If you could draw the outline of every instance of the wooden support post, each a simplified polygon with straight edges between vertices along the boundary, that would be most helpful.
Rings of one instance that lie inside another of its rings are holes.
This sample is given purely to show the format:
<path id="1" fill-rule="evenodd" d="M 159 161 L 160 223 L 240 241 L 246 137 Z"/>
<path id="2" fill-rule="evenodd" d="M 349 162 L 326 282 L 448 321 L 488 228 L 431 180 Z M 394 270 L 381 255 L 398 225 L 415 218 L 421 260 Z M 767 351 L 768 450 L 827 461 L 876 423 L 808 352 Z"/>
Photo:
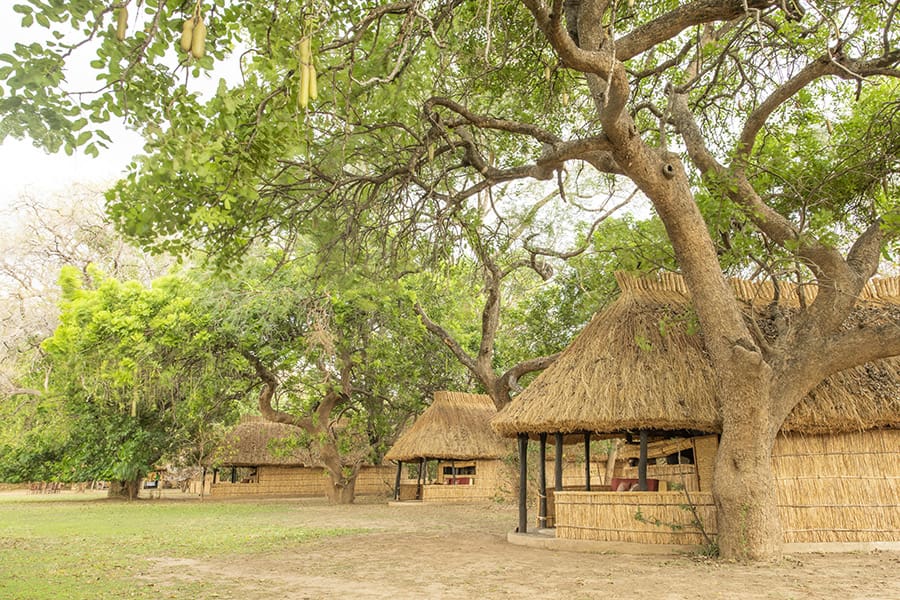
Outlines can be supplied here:
<path id="1" fill-rule="evenodd" d="M 555 432 L 555 461 L 554 465 L 555 477 L 555 486 L 554 484 L 555 491 L 563 491 L 562 465 L 563 443 L 563 434 L 560 432 Z"/>
<path id="2" fill-rule="evenodd" d="M 425 483 L 425 476 L 426 460 L 424 457 L 420 459 L 419 470 L 417 481 L 417 487 L 416 500 L 423 500 L 424 492 L 423 488 Z"/>
<path id="3" fill-rule="evenodd" d="M 590 450 L 591 432 L 587 431 L 584 434 L 585 456 L 585 491 L 591 491 L 591 475 L 590 471 L 591 463 L 591 455 Z"/>
<path id="4" fill-rule="evenodd" d="M 546 449 L 547 433 L 541 433 L 539 438 L 540 442 L 539 449 L 539 497 L 540 501 L 539 506 L 539 528 L 547 528 L 547 514 L 548 510 L 546 476 Z"/>
<path id="5" fill-rule="evenodd" d="M 524 433 L 518 433 L 519 464 L 519 496 L 518 501 L 519 519 L 519 523 L 517 531 L 520 533 L 527 533 L 527 457 L 528 435 Z"/>
<path id="6" fill-rule="evenodd" d="M 457 481 L 457 472 L 455 464 L 455 460 L 451 460 L 451 485 L 456 485 Z"/>
<path id="7" fill-rule="evenodd" d="M 400 501 L 400 490 L 401 482 L 402 468 L 403 462 L 398 460 L 397 465 L 397 469 L 395 481 L 394 493 L 394 497 L 395 501 Z"/>
<path id="8" fill-rule="evenodd" d="M 647 478 L 648 446 L 648 431 L 643 429 L 640 432 L 640 444 L 638 470 L 638 491 L 647 491 Z"/>
<path id="9" fill-rule="evenodd" d="M 236 479 L 237 475 L 236 467 L 233 466 L 231 469 L 231 476 L 230 480 L 232 484 L 236 483 Z"/>

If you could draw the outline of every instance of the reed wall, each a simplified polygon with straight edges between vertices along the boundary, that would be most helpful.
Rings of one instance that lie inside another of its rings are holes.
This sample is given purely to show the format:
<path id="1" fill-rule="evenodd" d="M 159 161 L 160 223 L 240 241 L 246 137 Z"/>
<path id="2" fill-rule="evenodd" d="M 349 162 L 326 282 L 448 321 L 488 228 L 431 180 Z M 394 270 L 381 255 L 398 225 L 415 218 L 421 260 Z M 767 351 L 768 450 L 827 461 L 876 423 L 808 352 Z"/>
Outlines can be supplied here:
<path id="1" fill-rule="evenodd" d="M 811 543 L 900 541 L 900 429 L 811 436 L 791 435 L 779 437 L 772 452 L 779 508 L 785 543 Z M 565 491 L 554 494 L 554 512 L 557 537 L 571 539 L 695 545 L 704 543 L 684 492 L 600 492 Z M 688 494 L 705 531 L 711 536 L 716 532 L 715 510 L 711 492 L 688 489 Z M 661 468 L 688 467 L 693 465 L 648 465 L 648 477 L 662 479 Z"/>
<path id="2" fill-rule="evenodd" d="M 683 492 L 600 492 L 565 491 L 555 493 L 556 527 L 556 537 L 568 539 L 664 544 L 699 545 L 704 544 L 704 539 L 695 525 L 693 514 L 685 508 L 685 496 Z M 715 510 L 710 493 L 697 492 L 691 495 L 704 528 L 708 531 L 715 531 Z"/>
<path id="3" fill-rule="evenodd" d="M 647 469 L 647 477 L 650 479 L 656 479 L 667 482 L 667 488 L 671 490 L 676 489 L 682 486 L 689 491 L 699 491 L 700 489 L 696 466 L 693 464 L 675 464 L 671 465 L 667 464 L 648 464 Z M 619 477 L 629 479 L 638 479 L 638 467 L 622 467 Z"/>
<path id="4" fill-rule="evenodd" d="M 257 472 L 257 481 L 246 483 L 216 482 L 209 487 L 209 496 L 216 498 L 265 496 L 320 497 L 325 496 L 328 477 L 323 468 L 314 467 L 259 466 Z M 356 495 L 388 495 L 392 488 L 394 470 L 389 466 L 363 466 L 357 477 L 355 491 Z"/>
<path id="5" fill-rule="evenodd" d="M 581 487 L 585 487 L 585 467 L 583 459 L 574 459 L 570 457 L 564 457 L 562 464 L 562 480 L 564 488 Z M 591 480 L 592 486 L 607 484 L 606 477 L 606 462 L 605 457 L 599 460 L 592 460 L 590 466 Z M 553 458 L 548 458 L 545 465 L 545 469 L 548 488 L 553 487 L 555 480 L 555 463 Z"/>
<path id="6" fill-rule="evenodd" d="M 491 459 L 474 461 L 476 469 L 475 475 L 459 475 L 460 479 L 466 478 L 469 483 L 453 485 L 441 484 L 429 484 L 424 486 L 422 492 L 422 501 L 427 502 L 452 503 L 481 502 L 495 500 L 509 500 L 514 492 L 514 478 L 513 469 L 503 461 Z M 440 467 L 451 463 L 441 463 Z M 460 462 L 456 465 L 468 464 Z"/>
<path id="7" fill-rule="evenodd" d="M 900 541 L 900 430 L 878 430 L 865 432 L 810 436 L 794 435 L 778 437 L 772 453 L 785 542 L 796 543 L 886 541 Z"/>
<path id="8" fill-rule="evenodd" d="M 365 466 L 361 467 L 357 477 L 355 492 L 358 495 L 388 495 L 392 494 L 396 471 L 396 467 L 388 465 L 380 465 L 378 466 Z"/>

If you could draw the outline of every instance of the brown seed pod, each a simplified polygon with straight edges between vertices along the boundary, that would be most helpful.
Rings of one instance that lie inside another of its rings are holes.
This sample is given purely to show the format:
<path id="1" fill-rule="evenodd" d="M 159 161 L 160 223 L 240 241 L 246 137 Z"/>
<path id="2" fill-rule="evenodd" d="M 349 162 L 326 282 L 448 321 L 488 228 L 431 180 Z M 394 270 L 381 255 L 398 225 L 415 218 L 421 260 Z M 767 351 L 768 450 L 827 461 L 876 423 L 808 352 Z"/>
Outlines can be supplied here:
<path id="1" fill-rule="evenodd" d="M 192 35 L 194 27 L 194 18 L 189 18 L 183 24 L 183 28 L 180 40 L 180 47 L 183 52 L 187 53 L 191 51 L 192 45 Z"/>
<path id="2" fill-rule="evenodd" d="M 118 8 L 117 15 L 117 20 L 116 39 L 121 42 L 125 39 L 127 29 L 128 13 L 127 7 Z"/>
<path id="3" fill-rule="evenodd" d="M 191 45 L 191 54 L 196 59 L 202 58 L 205 54 L 206 27 L 201 19 L 198 19 L 197 23 L 193 26 Z"/>

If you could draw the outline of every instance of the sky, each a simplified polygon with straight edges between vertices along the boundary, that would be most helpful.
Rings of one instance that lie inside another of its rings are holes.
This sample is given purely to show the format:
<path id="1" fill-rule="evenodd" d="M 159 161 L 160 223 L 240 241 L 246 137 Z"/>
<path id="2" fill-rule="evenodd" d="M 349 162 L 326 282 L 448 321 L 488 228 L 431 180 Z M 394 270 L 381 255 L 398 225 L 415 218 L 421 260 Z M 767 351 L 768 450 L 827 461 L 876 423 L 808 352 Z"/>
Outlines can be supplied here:
<path id="1" fill-rule="evenodd" d="M 0 146 L 0 173 L 3 183 L 0 187 L 0 209 L 6 208 L 24 192 L 40 195 L 63 192 L 75 183 L 104 184 L 114 182 L 123 171 L 134 154 L 140 152 L 142 144 L 139 136 L 117 123 L 111 123 L 106 130 L 113 140 L 111 148 L 102 152 L 98 158 L 92 158 L 79 153 L 69 156 L 62 152 L 52 155 L 34 146 L 30 140 L 16 140 L 8 137 Z M 21 15 L 13 12 L 12 7 L 15 2 L 4 0 L 0 5 L 0 53 L 10 52 L 16 42 L 23 42 L 34 36 L 43 35 L 47 31 L 37 27 L 21 29 Z"/>
<path id="2" fill-rule="evenodd" d="M 121 122 L 111 121 L 104 125 L 104 130 L 112 139 L 109 149 L 102 150 L 98 158 L 92 158 L 78 151 L 70 157 L 63 152 L 50 154 L 34 146 L 33 141 L 8 138 L 0 144 L 0 175 L 4 185 L 0 187 L 0 213 L 24 192 L 39 195 L 63 192 L 76 183 L 89 184 L 93 187 L 110 185 L 120 178 L 133 156 L 142 152 L 142 140 L 136 132 L 126 129 Z M 36 25 L 26 29 L 21 27 L 21 15 L 11 9 L 18 0 L 0 0 L 0 53 L 11 52 L 16 42 L 30 43 L 47 35 L 48 31 Z M 193 78 L 192 83 L 202 93 L 215 90 L 220 73 L 227 81 L 240 76 L 236 63 L 226 62 L 216 70 L 216 76 L 208 78 L 208 83 Z M 75 83 L 71 89 L 89 89 L 93 87 L 95 74 L 88 68 L 80 68 L 76 65 L 68 67 L 67 80 Z M 92 49 L 84 53 L 85 63 L 93 58 Z"/>

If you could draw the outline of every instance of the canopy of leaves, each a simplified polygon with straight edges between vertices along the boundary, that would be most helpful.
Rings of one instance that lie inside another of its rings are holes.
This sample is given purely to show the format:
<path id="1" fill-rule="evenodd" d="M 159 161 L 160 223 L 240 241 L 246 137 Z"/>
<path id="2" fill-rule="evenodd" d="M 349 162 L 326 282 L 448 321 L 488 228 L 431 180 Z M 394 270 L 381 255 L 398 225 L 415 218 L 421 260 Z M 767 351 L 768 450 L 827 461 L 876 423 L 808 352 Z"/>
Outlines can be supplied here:
<path id="1" fill-rule="evenodd" d="M 53 35 L 2 55 L 1 135 L 28 136 L 50 149 L 84 147 L 90 152 L 105 141 L 101 123 L 118 116 L 145 133 L 147 156 L 136 161 L 127 177 L 109 195 L 113 213 L 124 231 L 159 250 L 183 250 L 200 243 L 225 260 L 245 251 L 250 240 L 308 232 L 324 238 L 373 236 L 382 246 L 420 232 L 431 242 L 445 234 L 445 217 L 465 210 L 469 199 L 492 186 L 523 178 L 550 179 L 563 163 L 549 155 L 577 157 L 605 170 L 588 149 L 599 131 L 592 112 L 596 107 L 581 77 L 562 66 L 528 11 L 541 3 L 504 0 L 485 4 L 452 0 L 430 3 L 299 3 L 200 1 L 199 6 L 208 28 L 206 55 L 198 60 L 177 51 L 183 20 L 193 14 L 194 2 L 48 3 L 32 0 L 16 7 L 24 26 L 37 26 Z M 890 28 L 896 12 L 886 3 L 826 6 L 768 2 L 693 4 L 679 9 L 670 2 L 620 3 L 603 13 L 631 79 L 630 107 L 643 137 L 665 148 L 668 92 L 687 93 L 711 149 L 725 157 L 736 146 L 742 120 L 760 113 L 765 98 L 824 55 L 854 62 L 837 75 L 853 74 L 855 68 L 888 72 L 897 54 Z M 783 211 L 802 220 L 801 229 L 839 221 L 840 236 L 880 215 L 893 224 L 896 210 L 895 113 L 889 106 L 896 89 L 870 78 L 858 109 L 849 87 L 824 79 L 811 81 L 764 124 L 755 155 L 754 185 Z M 298 108 L 299 79 L 298 42 L 311 35 L 320 93 L 307 111 Z M 83 94 L 64 66 L 89 61 L 102 86 Z M 118 7 L 130 8 L 128 35 L 121 43 L 114 36 Z M 241 75 L 206 86 L 204 78 L 238 62 Z M 855 160 L 867 138 L 885 140 L 874 159 Z M 589 183 L 581 167 L 566 186 L 570 194 Z M 727 229 L 738 211 L 719 207 L 719 228 Z M 587 151 L 561 150 L 563 141 L 577 139 Z M 784 190 L 783 181 L 795 182 L 805 189 Z M 792 164 L 805 171 L 800 179 L 786 167 Z"/>
<path id="2" fill-rule="evenodd" d="M 157 280 L 149 289 L 136 281 L 120 282 L 90 266 L 91 286 L 86 286 L 79 270 L 64 266 L 60 278 L 62 293 L 60 322 L 53 335 L 44 342 L 47 388 L 31 411 L 31 423 L 22 423 L 22 436 L 10 451 L 8 469 L 21 479 L 59 478 L 68 481 L 92 479 L 135 479 L 163 459 L 191 462 L 209 450 L 202 445 L 213 441 L 203 433 L 214 425 L 235 419 L 241 396 L 231 387 L 237 380 L 228 373 L 240 373 L 238 364 L 212 351 L 208 315 L 199 313 L 193 301 L 194 286 L 184 277 L 171 276 Z"/>

